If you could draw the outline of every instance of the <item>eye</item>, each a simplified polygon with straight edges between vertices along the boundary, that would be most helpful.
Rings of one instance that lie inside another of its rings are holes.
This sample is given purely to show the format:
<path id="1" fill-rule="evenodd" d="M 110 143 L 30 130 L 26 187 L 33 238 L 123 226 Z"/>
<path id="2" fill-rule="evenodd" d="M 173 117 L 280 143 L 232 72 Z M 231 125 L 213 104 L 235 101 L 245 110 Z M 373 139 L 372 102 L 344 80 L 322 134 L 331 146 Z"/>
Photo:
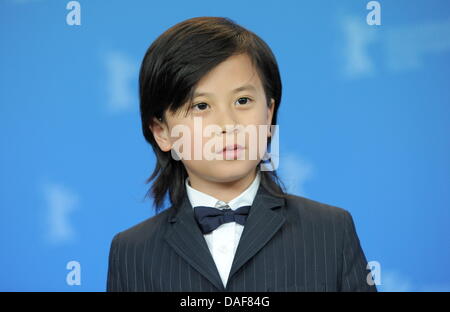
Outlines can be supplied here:
<path id="1" fill-rule="evenodd" d="M 247 104 L 251 101 L 253 100 L 247 97 L 242 97 L 238 99 L 237 102 L 238 104 L 239 102 L 239 106 L 241 106 Z"/>
<path id="2" fill-rule="evenodd" d="M 206 110 L 206 109 L 208 105 L 207 103 L 197 103 L 199 104 L 195 104 L 190 108 L 193 108 L 194 110 L 201 111 Z M 196 108 L 198 108 L 198 109 L 194 109 Z"/>

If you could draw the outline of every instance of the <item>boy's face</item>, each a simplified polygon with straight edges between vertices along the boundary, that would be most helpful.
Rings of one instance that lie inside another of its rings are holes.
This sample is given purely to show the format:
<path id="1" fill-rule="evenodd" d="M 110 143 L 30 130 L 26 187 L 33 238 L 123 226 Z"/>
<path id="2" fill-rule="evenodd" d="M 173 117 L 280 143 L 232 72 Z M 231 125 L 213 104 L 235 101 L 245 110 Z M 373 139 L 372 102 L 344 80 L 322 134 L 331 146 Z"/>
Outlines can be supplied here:
<path id="1" fill-rule="evenodd" d="M 270 134 L 270 128 L 274 106 L 274 102 L 271 98 L 271 107 L 268 107 L 262 83 L 247 54 L 239 54 L 231 57 L 217 66 L 200 80 L 194 91 L 203 95 L 195 95 L 191 104 L 187 103 L 175 114 L 165 112 L 165 122 L 161 122 L 155 119 L 155 124 L 151 129 L 158 144 L 162 151 L 171 151 L 181 159 L 191 179 L 215 182 L 231 182 L 249 175 L 253 172 L 264 154 L 267 144 L 266 139 Z M 243 147 L 239 152 L 233 151 L 223 152 L 223 148 L 237 143 Z M 234 90 L 246 86 L 250 87 L 239 91 Z M 175 134 L 177 129 L 181 131 Z"/>

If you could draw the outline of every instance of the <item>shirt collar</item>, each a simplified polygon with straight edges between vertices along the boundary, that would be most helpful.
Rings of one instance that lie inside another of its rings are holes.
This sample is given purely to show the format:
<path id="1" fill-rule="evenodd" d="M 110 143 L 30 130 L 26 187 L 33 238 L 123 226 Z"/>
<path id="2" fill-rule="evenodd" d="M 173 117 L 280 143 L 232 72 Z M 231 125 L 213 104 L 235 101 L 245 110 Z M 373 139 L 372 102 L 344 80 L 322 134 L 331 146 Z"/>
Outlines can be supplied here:
<path id="1" fill-rule="evenodd" d="M 224 204 L 228 204 L 231 209 L 235 210 L 240 207 L 249 205 L 251 206 L 258 190 L 260 182 L 260 171 L 258 171 L 255 178 L 248 188 L 239 195 L 230 201 L 226 202 L 221 201 L 214 197 L 203 192 L 199 191 L 195 189 L 189 185 L 189 176 L 185 180 L 185 184 L 188 197 L 191 203 L 192 207 L 199 206 L 217 207 Z"/>

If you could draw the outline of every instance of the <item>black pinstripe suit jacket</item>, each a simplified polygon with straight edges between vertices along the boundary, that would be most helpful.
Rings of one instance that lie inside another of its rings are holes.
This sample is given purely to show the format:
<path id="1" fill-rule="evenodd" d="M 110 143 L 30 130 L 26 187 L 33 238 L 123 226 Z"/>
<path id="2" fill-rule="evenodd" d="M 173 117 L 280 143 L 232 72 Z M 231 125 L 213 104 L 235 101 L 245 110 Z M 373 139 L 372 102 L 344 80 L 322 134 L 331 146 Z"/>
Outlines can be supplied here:
<path id="1" fill-rule="evenodd" d="M 257 192 L 235 254 L 226 288 L 223 285 L 214 261 L 203 236 L 195 220 L 191 204 L 187 196 L 179 209 L 170 208 L 134 226 L 115 235 L 110 248 L 106 291 L 244 291 L 377 291 L 376 287 L 368 284 L 367 277 L 370 272 L 366 267 L 367 261 L 360 244 L 352 217 L 349 212 L 341 208 L 314 201 L 301 196 L 289 195 L 287 199 L 272 196 L 261 184 Z"/>

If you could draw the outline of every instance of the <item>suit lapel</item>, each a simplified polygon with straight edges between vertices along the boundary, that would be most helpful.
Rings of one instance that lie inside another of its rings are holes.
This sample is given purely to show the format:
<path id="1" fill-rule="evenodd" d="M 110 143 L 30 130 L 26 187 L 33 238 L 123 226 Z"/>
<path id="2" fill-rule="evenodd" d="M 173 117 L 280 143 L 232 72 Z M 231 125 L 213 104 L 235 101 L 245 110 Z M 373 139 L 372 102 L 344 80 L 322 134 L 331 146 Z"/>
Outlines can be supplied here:
<path id="1" fill-rule="evenodd" d="M 186 195 L 178 210 L 175 210 L 169 218 L 171 225 L 165 236 L 166 240 L 180 256 L 221 291 L 226 291 L 224 287 L 215 263 L 204 238 L 195 219 L 191 203 Z M 273 210 L 274 208 L 284 206 L 284 199 L 276 197 L 267 192 L 264 187 L 260 184 L 254 200 L 241 237 L 236 252 L 230 272 L 227 285 L 230 285 L 230 280 L 235 273 L 265 245 L 275 234 L 285 222 L 285 217 Z"/>
<path id="2" fill-rule="evenodd" d="M 169 221 L 172 225 L 167 232 L 165 236 L 166 241 L 173 247 L 176 252 L 221 291 L 225 290 L 214 260 L 210 252 L 206 242 L 195 219 L 192 206 L 187 196 L 187 194 L 176 214 L 169 217 Z"/>
<path id="3" fill-rule="evenodd" d="M 272 195 L 260 184 L 259 188 L 254 200 L 241 237 L 236 252 L 230 272 L 227 285 L 228 286 L 233 275 L 250 259 L 272 238 L 285 222 L 285 217 L 277 211 L 271 210 L 275 208 L 284 206 L 286 200 Z"/>

